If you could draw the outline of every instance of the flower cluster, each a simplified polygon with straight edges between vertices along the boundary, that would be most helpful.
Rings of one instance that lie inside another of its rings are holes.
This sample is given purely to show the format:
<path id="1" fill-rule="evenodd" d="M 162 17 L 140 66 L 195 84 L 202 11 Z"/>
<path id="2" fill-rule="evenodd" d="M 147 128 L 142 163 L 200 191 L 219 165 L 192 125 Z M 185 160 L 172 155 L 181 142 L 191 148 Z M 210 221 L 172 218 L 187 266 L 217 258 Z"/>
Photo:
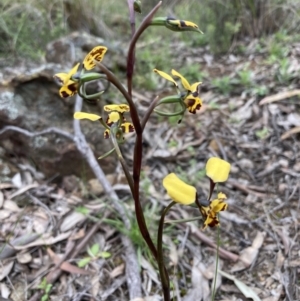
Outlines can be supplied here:
<path id="1" fill-rule="evenodd" d="M 74 119 L 87 119 L 93 121 L 99 121 L 106 128 L 104 132 L 104 138 L 106 139 L 110 137 L 111 128 L 115 125 L 117 135 L 115 136 L 121 143 L 123 138 L 124 139 L 123 135 L 130 132 L 134 132 L 134 127 L 132 123 L 126 121 L 124 114 L 125 112 L 129 112 L 129 106 L 126 104 L 118 105 L 114 104 L 110 105 L 104 105 L 104 111 L 109 112 L 108 117 L 104 123 L 101 116 L 94 114 L 83 112 L 74 112 Z"/>
<path id="2" fill-rule="evenodd" d="M 198 206 L 202 215 L 204 222 L 203 228 L 206 228 L 207 226 L 212 227 L 219 225 L 218 213 L 227 209 L 228 205 L 224 202 L 227 196 L 223 193 L 219 193 L 217 198 L 210 202 L 210 197 L 208 200 L 208 206 L 201 205 L 198 199 L 196 187 L 187 184 L 177 177 L 177 174 L 172 173 L 163 178 L 163 185 L 166 189 L 167 193 L 172 200 L 183 205 L 190 205 L 194 203 Z M 230 164 L 224 160 L 219 158 L 213 157 L 208 160 L 206 167 L 206 174 L 210 179 L 214 183 L 225 182 L 228 178 L 230 170 Z"/>

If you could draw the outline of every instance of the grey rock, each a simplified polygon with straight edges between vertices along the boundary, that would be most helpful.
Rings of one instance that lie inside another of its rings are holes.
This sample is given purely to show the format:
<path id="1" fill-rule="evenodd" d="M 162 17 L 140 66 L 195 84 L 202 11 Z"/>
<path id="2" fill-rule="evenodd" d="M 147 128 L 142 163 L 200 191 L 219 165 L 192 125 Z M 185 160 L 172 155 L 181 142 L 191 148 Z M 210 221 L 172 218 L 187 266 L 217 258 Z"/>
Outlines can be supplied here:
<path id="1" fill-rule="evenodd" d="M 49 127 L 56 127 L 69 133 L 73 133 L 73 110 L 74 98 L 61 99 L 58 94 L 59 88 L 53 80 L 53 75 L 58 72 L 62 72 L 63 68 L 59 65 L 53 64 L 46 64 L 37 68 L 28 68 L 16 66 L 15 68 L 7 68 L 0 73 L 0 130 L 7 125 L 14 125 L 33 132 L 41 131 Z M 62 136 L 54 134 L 39 136 L 33 138 L 29 138 L 19 133 L 10 131 L 0 135 L 0 144 L 9 156 L 25 157 L 31 161 L 39 171 L 43 173 L 48 177 L 55 175 L 67 175 L 74 174 L 80 177 L 92 178 L 93 175 L 78 152 L 74 143 Z M 103 138 L 103 129 L 100 124 L 89 121 L 82 121 L 82 128 L 96 156 L 98 157 L 108 151 L 111 147 L 110 141 Z M 106 173 L 110 173 L 114 171 L 116 163 L 114 155 L 104 159 L 100 164 Z M 85 104 L 83 110 L 88 112 L 99 113 L 105 102 L 103 101 L 100 106 L 93 106 Z"/>

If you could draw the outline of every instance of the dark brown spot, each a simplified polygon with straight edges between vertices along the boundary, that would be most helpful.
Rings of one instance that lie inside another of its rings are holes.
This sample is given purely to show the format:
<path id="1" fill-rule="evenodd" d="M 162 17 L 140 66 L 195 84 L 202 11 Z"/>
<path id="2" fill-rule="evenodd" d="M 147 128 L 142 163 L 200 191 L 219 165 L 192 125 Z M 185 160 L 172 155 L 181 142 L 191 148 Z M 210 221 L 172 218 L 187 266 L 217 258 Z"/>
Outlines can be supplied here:
<path id="1" fill-rule="evenodd" d="M 73 96 L 77 91 L 78 87 L 78 84 L 77 83 L 73 83 L 67 86 L 67 87 L 72 93 Z"/>
<path id="2" fill-rule="evenodd" d="M 179 28 L 180 26 L 180 28 L 187 27 L 188 27 L 185 22 L 186 21 L 180 20 Z"/>

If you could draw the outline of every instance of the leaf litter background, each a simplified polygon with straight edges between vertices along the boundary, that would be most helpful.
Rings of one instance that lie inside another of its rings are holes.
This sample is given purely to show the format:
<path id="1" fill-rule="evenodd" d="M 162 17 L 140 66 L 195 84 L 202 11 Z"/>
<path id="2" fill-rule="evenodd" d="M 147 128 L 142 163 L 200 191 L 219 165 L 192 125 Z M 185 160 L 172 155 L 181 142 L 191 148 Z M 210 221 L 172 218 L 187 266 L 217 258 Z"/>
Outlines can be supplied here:
<path id="1" fill-rule="evenodd" d="M 221 214 L 219 272 L 216 284 L 217 289 L 216 300 L 244 300 L 248 299 L 269 301 L 284 300 L 300 300 L 299 283 L 300 252 L 298 235 L 300 178 L 299 141 L 300 123 L 299 106 L 299 69 L 300 43 L 292 43 L 289 48 L 289 83 L 280 82 L 280 65 L 275 61 L 271 63 L 266 62 L 266 52 L 256 50 L 258 41 L 254 40 L 248 45 L 243 55 L 230 54 L 216 59 L 204 48 L 189 49 L 177 43 L 173 54 L 174 68 L 180 71 L 180 67 L 196 64 L 204 75 L 201 95 L 204 103 L 200 112 L 194 116 L 186 114 L 181 124 L 175 120 L 152 116 L 144 135 L 144 155 L 142 184 L 146 217 L 152 231 L 156 229 L 155 224 L 158 220 L 160 211 L 169 201 L 161 184 L 162 179 L 168 172 L 175 172 L 188 182 L 196 186 L 200 195 L 207 196 L 209 186 L 203 172 L 206 160 L 211 156 L 219 156 L 232 163 L 230 179 L 218 188 L 228 196 L 229 210 Z M 115 227 L 110 221 L 119 221 L 118 216 L 96 180 L 92 180 L 86 185 L 76 177 L 65 177 L 61 185 L 53 184 L 50 178 L 45 180 L 28 162 L 15 162 L 15 175 L 11 180 L 0 184 L 0 221 L 1 245 L 0 288 L 1 296 L 15 301 L 28 300 L 45 276 L 62 262 L 60 269 L 64 271 L 54 284 L 49 295 L 49 300 L 128 300 L 124 260 L 124 249 L 120 238 L 121 222 Z M 166 259 L 170 273 L 175 300 L 210 300 L 212 291 L 216 260 L 214 244 L 217 238 L 217 229 L 201 230 L 201 221 L 165 225 L 166 233 L 164 238 Z M 131 239 L 135 236 L 143 285 L 144 301 L 161 300 L 159 279 L 154 262 L 137 235 L 131 233 Z M 119 166 L 115 173 L 107 176 L 130 214 L 133 210 L 133 205 L 125 179 Z M 96 257 L 84 267 L 78 267 L 78 262 L 88 256 L 87 246 L 79 243 L 96 221 L 99 225 L 87 245 L 99 244 L 99 250 L 111 254 L 109 258 Z M 159 81 L 157 92 L 134 91 L 134 98 L 138 104 L 141 116 L 157 93 L 161 95 L 175 92 L 167 83 Z M 168 220 L 172 220 L 199 216 L 197 209 L 175 206 L 168 216 Z M 237 81 L 245 67 L 251 70 L 251 82 L 268 89 L 266 93 L 259 93 Z M 222 94 L 213 78 L 226 75 L 230 80 L 230 92 Z M 123 148 L 126 159 L 130 165 L 134 139 L 131 135 Z M 64 261 L 64 256 L 73 249 L 79 249 L 76 257 Z"/>

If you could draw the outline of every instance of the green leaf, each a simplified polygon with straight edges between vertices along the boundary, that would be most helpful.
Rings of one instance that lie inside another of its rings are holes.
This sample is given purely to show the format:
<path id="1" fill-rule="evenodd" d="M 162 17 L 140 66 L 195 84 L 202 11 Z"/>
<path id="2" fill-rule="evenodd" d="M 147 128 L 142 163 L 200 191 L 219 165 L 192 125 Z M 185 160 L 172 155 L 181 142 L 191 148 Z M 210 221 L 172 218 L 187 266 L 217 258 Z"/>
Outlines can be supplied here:
<path id="1" fill-rule="evenodd" d="M 46 294 L 50 294 L 48 293 L 50 292 L 52 288 L 52 283 L 51 285 L 50 283 L 46 285 L 45 292 Z"/>
<path id="2" fill-rule="evenodd" d="M 255 292 L 249 287 L 244 283 L 233 276 L 224 272 L 220 270 L 217 271 L 220 273 L 220 274 L 228 279 L 232 280 L 238 288 L 243 294 L 246 298 L 250 298 L 255 301 L 261 301 L 261 300 Z"/>
<path id="3" fill-rule="evenodd" d="M 84 215 L 88 215 L 89 214 L 89 210 L 85 207 L 83 206 L 79 206 L 81 207 L 77 207 L 76 210 L 75 208 L 76 212 L 82 213 Z"/>
<path id="4" fill-rule="evenodd" d="M 88 254 L 92 257 L 96 257 L 99 252 L 100 248 L 99 244 L 95 243 L 97 244 L 92 245 L 92 247 L 87 249 Z"/>
<path id="5" fill-rule="evenodd" d="M 91 260 L 91 258 L 89 257 L 85 257 L 87 258 L 84 258 L 79 261 L 77 265 L 81 268 L 86 266 Z"/>
<path id="6" fill-rule="evenodd" d="M 42 296 L 41 301 L 47 301 L 49 297 L 49 296 L 50 295 L 46 294 Z"/>
<path id="7" fill-rule="evenodd" d="M 111 253 L 107 252 L 103 251 L 105 252 L 102 252 L 98 253 L 98 256 L 105 259 L 111 257 Z"/>
<path id="8" fill-rule="evenodd" d="M 39 284 L 38 288 L 41 289 L 45 290 L 47 286 L 47 282 L 46 278 L 43 278 L 42 282 Z"/>

